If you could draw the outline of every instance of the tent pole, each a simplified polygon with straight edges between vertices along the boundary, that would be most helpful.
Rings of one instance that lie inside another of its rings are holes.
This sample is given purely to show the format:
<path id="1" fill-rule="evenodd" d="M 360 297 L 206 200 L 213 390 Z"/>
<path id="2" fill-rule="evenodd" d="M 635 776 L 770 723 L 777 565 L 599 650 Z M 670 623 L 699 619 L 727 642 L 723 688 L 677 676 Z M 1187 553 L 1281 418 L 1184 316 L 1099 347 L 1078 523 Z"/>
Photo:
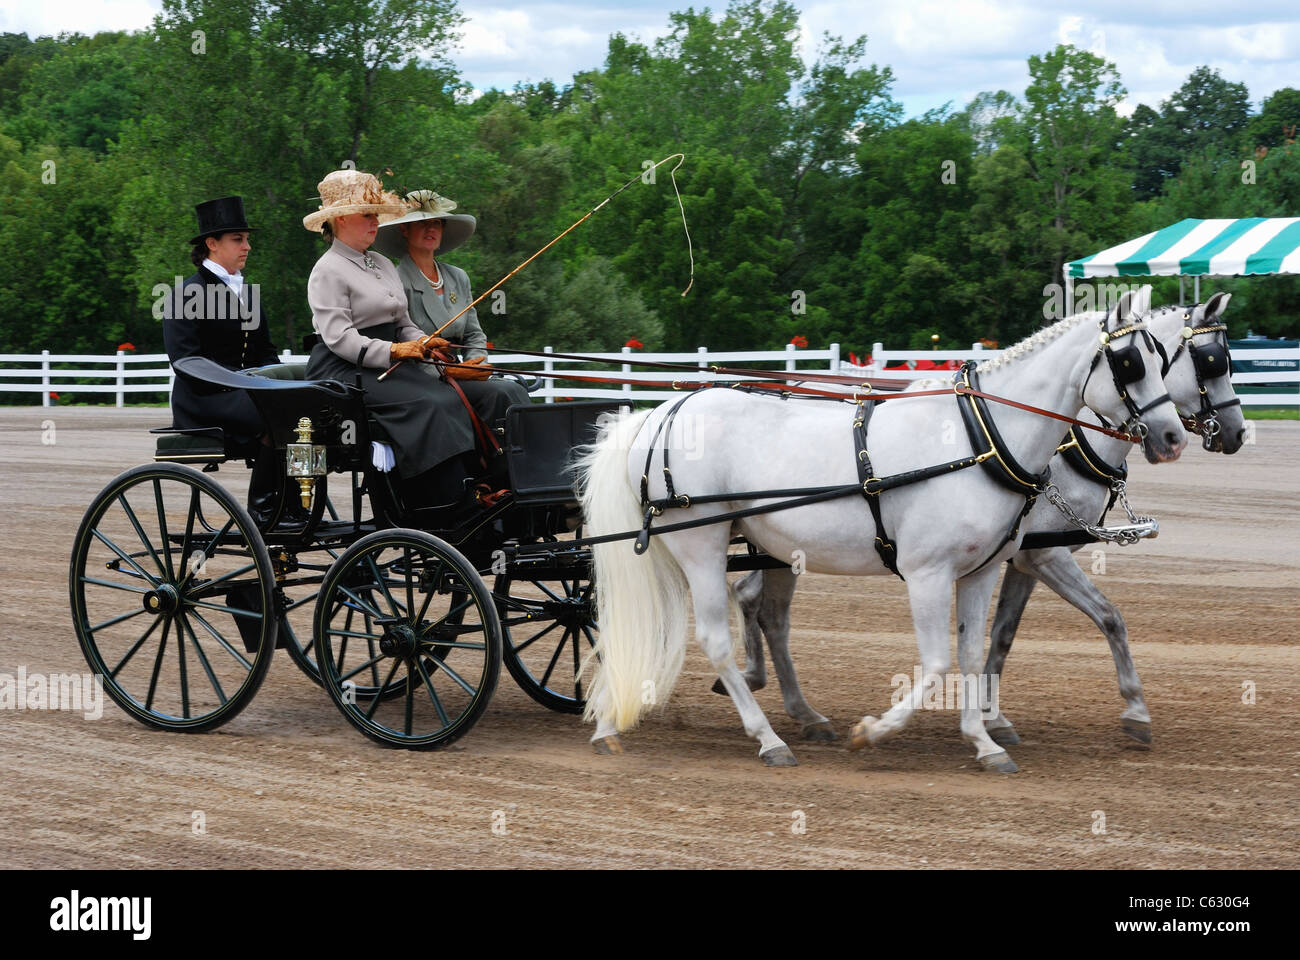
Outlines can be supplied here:
<path id="1" fill-rule="evenodd" d="M 1194 278 L 1194 303 L 1201 303 L 1200 294 L 1200 275 L 1196 275 Z"/>
<path id="2" fill-rule="evenodd" d="M 1069 266 L 1067 263 L 1063 268 L 1064 285 L 1065 295 L 1065 316 L 1072 316 L 1074 313 L 1074 286 L 1073 279 L 1069 274 Z"/>
<path id="3" fill-rule="evenodd" d="M 1181 305 L 1186 303 L 1185 288 L 1185 280 L 1184 276 L 1180 274 L 1179 277 L 1179 304 Z"/>

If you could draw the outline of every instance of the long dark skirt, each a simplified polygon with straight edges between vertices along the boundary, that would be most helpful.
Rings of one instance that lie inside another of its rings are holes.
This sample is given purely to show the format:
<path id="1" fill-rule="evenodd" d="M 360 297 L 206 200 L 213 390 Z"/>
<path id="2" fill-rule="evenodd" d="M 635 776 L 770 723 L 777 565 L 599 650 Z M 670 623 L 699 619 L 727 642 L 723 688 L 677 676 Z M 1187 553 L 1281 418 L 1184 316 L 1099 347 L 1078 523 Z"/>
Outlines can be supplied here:
<path id="1" fill-rule="evenodd" d="M 382 382 L 376 378 L 384 371 L 360 367 L 337 357 L 321 342 L 312 349 L 307 368 L 309 379 L 329 378 L 352 384 L 357 373 L 361 375 L 367 410 L 392 438 L 398 472 L 405 478 L 414 477 L 451 458 L 475 449 L 475 438 L 468 414 L 458 396 L 450 386 L 421 372 L 413 362 L 404 362 Z M 384 337 L 385 327 L 365 330 L 368 335 Z"/>
<path id="2" fill-rule="evenodd" d="M 507 409 L 514 404 L 526 404 L 531 402 L 528 391 L 516 380 L 494 377 L 486 380 L 478 381 L 461 380 L 459 384 L 478 415 L 490 428 L 495 428 L 500 420 L 504 419 Z"/>

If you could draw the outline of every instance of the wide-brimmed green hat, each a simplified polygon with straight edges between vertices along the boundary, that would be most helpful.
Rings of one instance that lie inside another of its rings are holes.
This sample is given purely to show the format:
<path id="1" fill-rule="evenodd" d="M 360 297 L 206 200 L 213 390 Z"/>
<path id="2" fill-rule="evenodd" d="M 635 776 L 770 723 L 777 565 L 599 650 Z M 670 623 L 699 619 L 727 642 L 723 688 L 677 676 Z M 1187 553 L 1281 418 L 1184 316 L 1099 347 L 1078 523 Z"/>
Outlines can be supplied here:
<path id="1" fill-rule="evenodd" d="M 376 250 L 394 259 L 399 259 L 407 254 L 407 244 L 399 225 L 432 219 L 444 220 L 443 235 L 437 253 L 445 253 L 463 244 L 476 230 L 476 219 L 471 215 L 451 213 L 457 208 L 457 203 L 430 190 L 418 190 L 407 194 L 405 200 L 415 206 L 413 210 L 400 218 L 381 225 L 371 249 Z"/>

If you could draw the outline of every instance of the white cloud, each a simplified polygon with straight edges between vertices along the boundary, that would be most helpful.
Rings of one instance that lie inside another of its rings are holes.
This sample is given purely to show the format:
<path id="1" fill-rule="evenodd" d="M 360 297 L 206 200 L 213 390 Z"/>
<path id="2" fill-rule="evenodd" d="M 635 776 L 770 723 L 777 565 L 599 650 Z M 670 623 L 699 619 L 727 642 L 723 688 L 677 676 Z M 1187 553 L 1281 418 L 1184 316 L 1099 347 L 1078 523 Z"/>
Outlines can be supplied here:
<path id="1" fill-rule="evenodd" d="M 60 0 L 56 3 L 37 3 L 30 0 L 0 0 L 0 32 L 26 33 L 30 36 L 56 35 L 62 32 L 77 32 L 89 35 L 103 31 L 127 31 L 147 29 L 151 24 L 154 16 L 161 12 L 161 0 Z"/>
<path id="2" fill-rule="evenodd" d="M 868 34 L 867 60 L 892 67 L 896 78 L 893 92 L 912 116 L 950 100 L 959 108 L 979 91 L 1005 89 L 1020 95 L 1028 81 L 1026 57 L 1046 52 L 1065 38 L 1116 63 L 1129 94 L 1124 113 L 1143 102 L 1157 108 L 1198 65 L 1210 64 L 1228 79 L 1246 83 L 1255 102 L 1280 87 L 1300 85 L 1300 11 L 1293 0 L 1254 0 L 1249 4 L 1225 4 L 1218 0 L 1100 0 L 1057 2 L 1036 0 L 793 0 L 801 12 L 801 53 L 810 61 L 824 31 L 848 39 Z M 599 67 L 605 59 L 610 34 L 618 31 L 647 43 L 667 33 L 669 11 L 703 7 L 705 0 L 489 0 L 461 0 L 460 9 L 467 22 L 451 58 L 471 85 L 508 89 L 520 81 L 568 83 L 575 72 Z M 0 0 L 0 30 L 38 34 L 147 28 L 161 0 L 67 0 L 41 4 L 23 0 Z M 708 0 L 716 18 L 728 0 Z"/>

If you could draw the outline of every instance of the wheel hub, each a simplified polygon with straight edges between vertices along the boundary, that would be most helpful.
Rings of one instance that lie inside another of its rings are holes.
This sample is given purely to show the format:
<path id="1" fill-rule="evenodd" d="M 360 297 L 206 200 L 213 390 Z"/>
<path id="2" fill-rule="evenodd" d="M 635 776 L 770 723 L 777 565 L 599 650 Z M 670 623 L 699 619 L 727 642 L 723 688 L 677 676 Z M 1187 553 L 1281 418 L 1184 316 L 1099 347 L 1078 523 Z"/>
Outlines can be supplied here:
<path id="1" fill-rule="evenodd" d="M 390 625 L 380 639 L 380 651 L 386 656 L 408 659 L 414 655 L 418 648 L 418 636 L 408 623 Z"/>
<path id="2" fill-rule="evenodd" d="M 162 583 L 156 588 L 147 592 L 143 597 L 143 605 L 146 611 L 156 616 L 174 613 L 179 603 L 179 595 L 174 586 L 168 583 Z"/>

